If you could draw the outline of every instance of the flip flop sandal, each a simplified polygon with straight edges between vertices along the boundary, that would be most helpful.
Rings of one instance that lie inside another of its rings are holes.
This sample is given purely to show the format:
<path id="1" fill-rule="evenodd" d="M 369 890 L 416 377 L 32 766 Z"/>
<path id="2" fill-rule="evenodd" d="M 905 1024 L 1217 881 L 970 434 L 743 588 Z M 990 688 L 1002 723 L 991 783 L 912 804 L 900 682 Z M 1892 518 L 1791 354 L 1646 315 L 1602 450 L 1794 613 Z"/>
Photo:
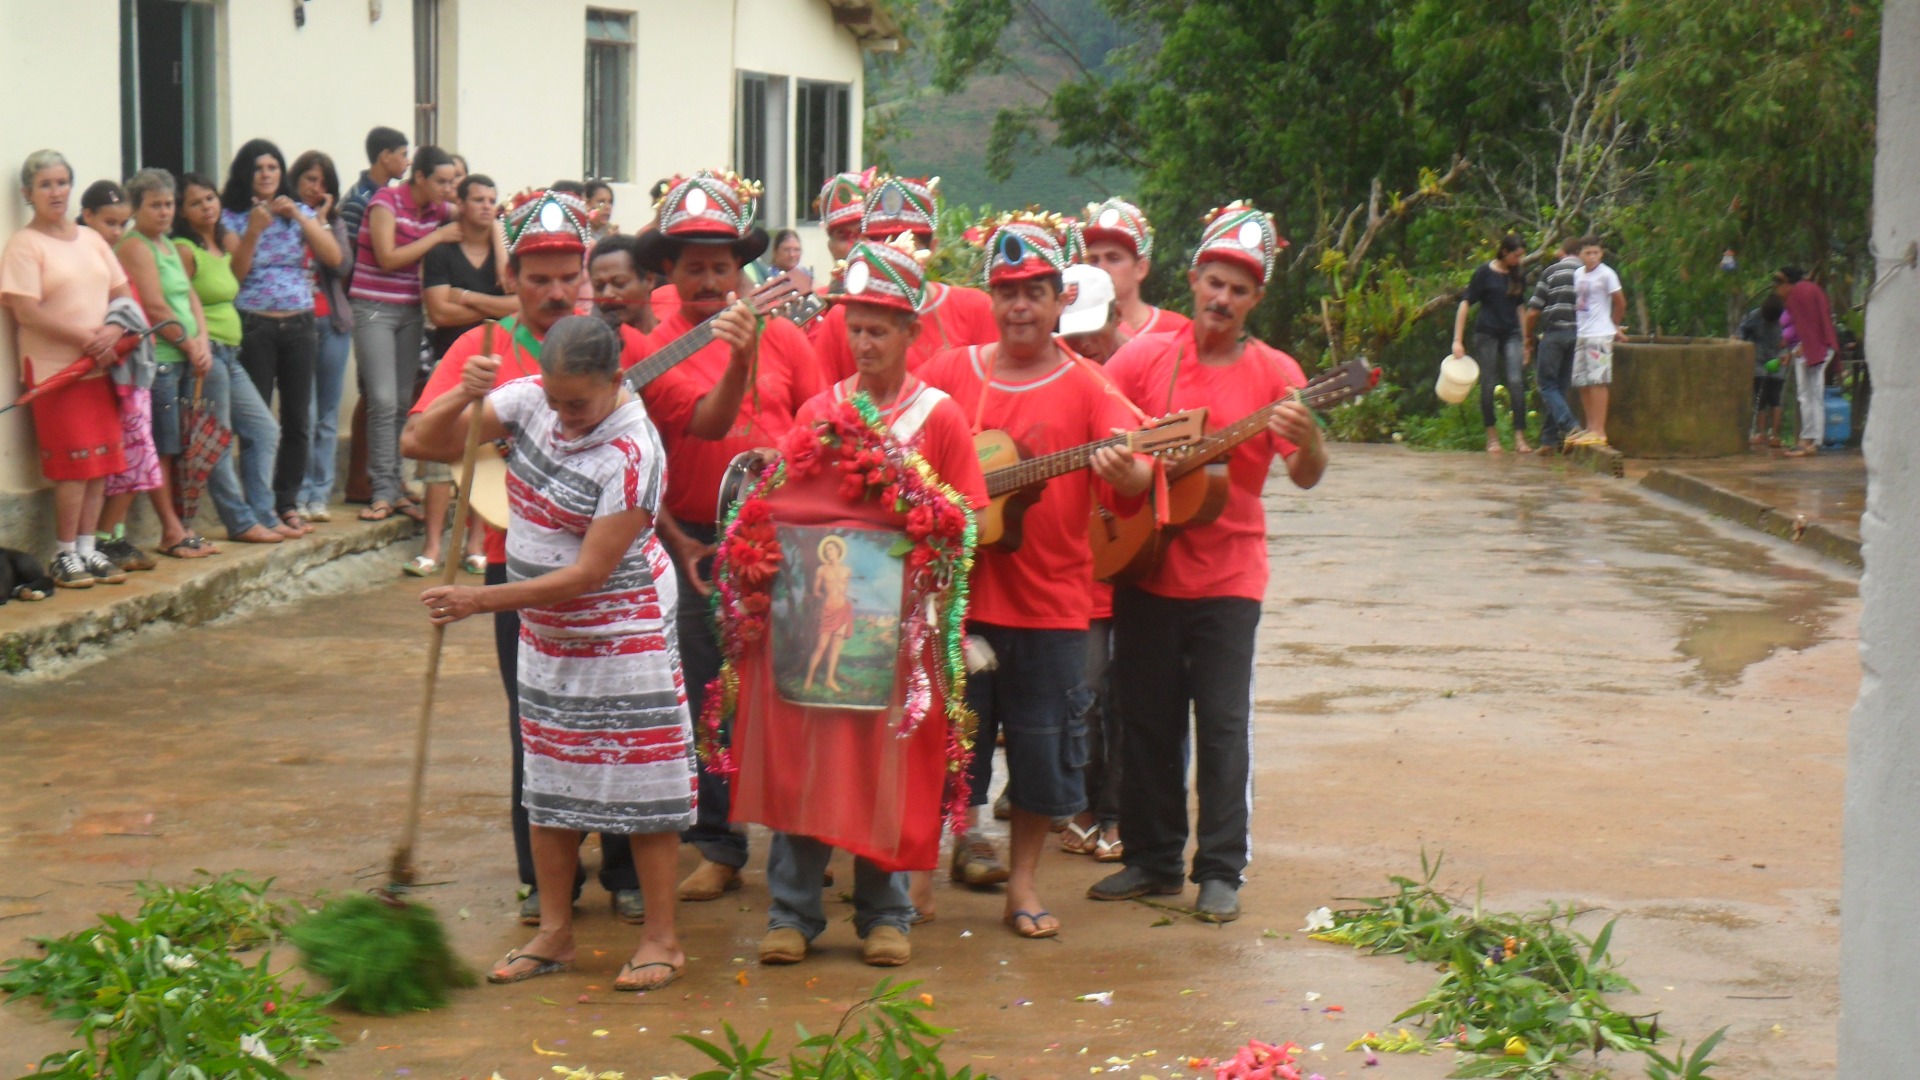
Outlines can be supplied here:
<path id="1" fill-rule="evenodd" d="M 682 974 L 683 968 L 666 962 L 651 962 L 636 964 L 628 962 L 622 968 L 613 985 L 614 990 L 624 992 L 643 992 L 661 989 L 673 983 Z M 644 984 L 627 979 L 629 972 L 636 973 L 649 968 L 665 968 L 668 972 L 667 977 L 661 981 Z"/>
<path id="2" fill-rule="evenodd" d="M 1083 827 L 1069 819 L 1064 827 L 1061 849 L 1067 853 L 1079 855 L 1090 855 L 1096 852 L 1101 831 L 1099 824 Z"/>
<path id="3" fill-rule="evenodd" d="M 1044 939 L 1057 937 L 1060 927 L 1042 928 L 1039 923 L 1040 918 L 1051 916 L 1050 911 L 1030 912 L 1024 910 L 1015 912 L 1002 919 L 1006 926 L 1012 927 L 1019 936 L 1029 939 Z M 1022 930 L 1019 924 L 1024 918 L 1031 926 L 1031 930 Z"/>
<path id="4" fill-rule="evenodd" d="M 465 572 L 472 575 L 482 575 L 486 572 L 487 563 L 485 555 L 466 555 L 461 565 Z"/>
<path id="5" fill-rule="evenodd" d="M 174 544 L 160 549 L 162 555 L 178 559 L 190 559 L 203 558 L 214 553 L 210 552 L 203 554 L 182 554 L 183 551 L 192 552 L 201 552 L 204 543 L 198 536 L 189 536 Z"/>
<path id="6" fill-rule="evenodd" d="M 1103 838 L 1097 841 L 1094 854 L 1097 862 L 1110 863 L 1124 861 L 1124 846 L 1122 840 L 1108 841 Z"/>
<path id="7" fill-rule="evenodd" d="M 497 969 L 488 973 L 487 980 L 493 984 L 511 984 L 546 975 L 570 971 L 573 967 L 572 961 L 560 961 L 514 950 L 508 953 Z M 501 975 L 500 969 L 510 968 L 520 960 L 534 961 L 537 966 L 515 974 Z"/>
<path id="8" fill-rule="evenodd" d="M 426 519 L 426 513 L 418 504 L 408 499 L 403 499 L 394 505 L 394 509 L 400 514 L 409 518 L 417 523 L 423 524 Z"/>
<path id="9" fill-rule="evenodd" d="M 440 563 L 422 554 L 415 557 L 403 566 L 403 571 L 406 575 L 423 578 L 431 576 L 441 569 Z"/>
<path id="10" fill-rule="evenodd" d="M 380 522 L 390 519 L 396 511 L 392 504 L 384 501 L 376 501 L 359 513 L 358 520 L 365 522 Z"/>

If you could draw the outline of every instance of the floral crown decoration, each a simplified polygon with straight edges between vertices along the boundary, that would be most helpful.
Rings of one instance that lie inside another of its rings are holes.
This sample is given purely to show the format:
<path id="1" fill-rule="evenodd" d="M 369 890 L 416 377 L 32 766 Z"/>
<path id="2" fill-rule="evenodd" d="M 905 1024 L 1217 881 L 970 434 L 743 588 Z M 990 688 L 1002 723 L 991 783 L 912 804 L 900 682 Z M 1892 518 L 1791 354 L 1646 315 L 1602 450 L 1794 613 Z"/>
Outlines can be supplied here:
<path id="1" fill-rule="evenodd" d="M 1258 210 L 1243 198 L 1212 209 L 1202 216 L 1203 234 L 1191 264 L 1195 269 L 1204 262 L 1217 260 L 1237 263 L 1253 272 L 1262 286 L 1271 278 L 1278 252 L 1288 246 L 1288 241 L 1278 233 L 1272 215 Z"/>
<path id="2" fill-rule="evenodd" d="M 924 306 L 927 294 L 926 265 L 932 253 L 916 245 L 913 234 L 904 232 L 887 241 L 867 240 L 856 243 L 834 269 L 834 278 L 842 283 L 842 289 L 830 297 L 831 302 L 866 303 L 918 313 Z"/>

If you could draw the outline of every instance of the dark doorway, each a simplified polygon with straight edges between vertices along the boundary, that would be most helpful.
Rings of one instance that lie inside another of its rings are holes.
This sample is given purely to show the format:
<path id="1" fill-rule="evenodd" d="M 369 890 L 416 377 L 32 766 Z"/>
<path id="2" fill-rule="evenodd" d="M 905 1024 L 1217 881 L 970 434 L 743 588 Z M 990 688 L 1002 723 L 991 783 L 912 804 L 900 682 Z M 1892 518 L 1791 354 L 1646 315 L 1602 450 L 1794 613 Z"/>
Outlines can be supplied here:
<path id="1" fill-rule="evenodd" d="M 214 79 L 214 5 L 190 0 L 121 0 L 122 151 L 124 172 L 129 176 L 143 167 L 162 167 L 177 175 L 185 171 L 217 172 Z"/>

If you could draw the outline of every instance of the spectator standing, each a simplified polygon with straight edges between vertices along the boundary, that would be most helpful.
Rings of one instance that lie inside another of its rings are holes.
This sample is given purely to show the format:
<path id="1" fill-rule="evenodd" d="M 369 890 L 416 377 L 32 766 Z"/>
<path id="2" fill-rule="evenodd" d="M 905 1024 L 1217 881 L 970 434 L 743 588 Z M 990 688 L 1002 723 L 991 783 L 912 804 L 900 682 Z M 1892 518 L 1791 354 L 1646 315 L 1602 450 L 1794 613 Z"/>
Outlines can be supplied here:
<path id="1" fill-rule="evenodd" d="M 592 238 L 595 243 L 608 236 L 619 233 L 618 226 L 611 221 L 615 201 L 613 189 L 605 180 L 593 179 L 585 182 L 583 186 L 585 201 L 589 210 L 589 222 Z"/>
<path id="2" fill-rule="evenodd" d="M 1605 251 L 1601 238 L 1591 235 L 1580 239 L 1579 257 L 1582 268 L 1575 273 L 1576 343 L 1571 382 L 1579 394 L 1586 427 L 1573 433 L 1567 441 L 1573 445 L 1607 447 L 1606 422 L 1611 379 L 1611 364 L 1614 341 L 1624 328 L 1625 296 L 1618 274 L 1603 262 Z"/>
<path id="3" fill-rule="evenodd" d="M 103 364 L 111 360 L 122 331 L 105 320 L 110 301 L 130 295 L 126 275 L 100 234 L 81 227 L 68 216 L 73 182 L 72 167 L 58 151 L 42 150 L 27 156 L 19 175 L 21 193 L 31 207 L 31 219 L 10 237 L 0 256 L 0 302 L 12 311 L 17 331 L 17 348 L 29 386 L 44 380 L 85 356 Z M 95 533 L 104 501 L 106 478 L 126 468 L 121 422 L 111 380 L 98 371 L 36 399 L 30 406 L 43 474 L 55 487 L 57 553 L 50 570 L 57 585 L 73 589 L 126 581 L 126 573 L 95 548 Z"/>
<path id="4" fill-rule="evenodd" d="M 1518 312 L 1525 291 L 1520 269 L 1525 256 L 1525 242 L 1510 233 L 1501 240 L 1496 257 L 1475 270 L 1457 308 L 1452 346 L 1453 357 L 1466 357 L 1465 336 L 1469 308 L 1477 304 L 1479 309 L 1474 324 L 1474 351 L 1483 366 L 1480 379 L 1480 402 L 1488 454 L 1498 454 L 1503 449 L 1497 428 L 1495 380 L 1506 386 L 1516 452 L 1524 453 L 1530 450 L 1526 437 L 1526 385 L 1524 377 L 1525 353 Z"/>
<path id="5" fill-rule="evenodd" d="M 1816 455 L 1824 440 L 1825 404 L 1825 385 L 1829 370 L 1826 363 L 1838 355 L 1838 339 L 1828 295 L 1799 268 L 1787 265 L 1779 269 L 1774 276 L 1774 291 L 1790 317 L 1795 339 L 1790 343 L 1789 360 L 1795 377 L 1799 433 L 1799 444 L 1784 455 L 1796 458 Z"/>
<path id="6" fill-rule="evenodd" d="M 271 141 L 256 139 L 243 144 L 232 163 L 222 195 L 222 225 L 238 238 L 232 249 L 232 268 L 241 285 L 234 304 L 243 317 L 240 362 L 264 402 L 271 403 L 278 389 L 281 436 L 276 454 L 272 487 L 273 507 L 283 534 L 295 539 L 312 531 L 298 505 L 311 445 L 310 425 L 317 350 L 313 288 L 308 269 L 309 256 L 328 266 L 338 266 L 343 256 L 332 234 L 320 221 L 313 209 L 293 199 L 283 154 Z"/>
<path id="7" fill-rule="evenodd" d="M 370 197 L 360 235 L 350 292 L 353 314 L 353 339 L 367 406 L 368 462 L 373 502 L 359 515 L 362 521 L 379 521 L 412 507 L 402 488 L 399 442 L 401 410 L 410 406 L 415 375 L 424 343 L 419 262 L 433 247 L 460 238 L 461 226 L 451 219 L 454 165 L 445 150 L 425 145 L 414 156 L 408 185 L 381 189 Z"/>
<path id="8" fill-rule="evenodd" d="M 345 257 L 334 267 L 315 259 L 310 266 L 313 277 L 316 353 L 314 394 L 309 412 L 311 433 L 307 467 L 296 501 L 302 514 L 311 522 L 330 521 L 329 505 L 336 472 L 340 401 L 343 393 L 351 339 L 352 315 L 346 292 L 346 272 L 352 263 Z M 329 155 L 309 150 L 294 161 L 295 197 L 314 212 L 321 225 L 329 231 L 343 254 L 352 251 L 343 217 L 338 209 L 341 195 L 337 171 Z"/>
<path id="9" fill-rule="evenodd" d="M 1781 319 L 1785 309 L 1780 296 L 1768 295 L 1758 307 L 1747 312 L 1737 329 L 1737 336 L 1753 344 L 1755 355 L 1754 377 L 1755 417 L 1750 441 L 1753 446 L 1767 445 L 1777 448 L 1781 445 L 1782 402 L 1784 385 L 1781 357 L 1783 346 Z"/>
<path id="10" fill-rule="evenodd" d="M 1577 426 L 1567 399 L 1572 362 L 1577 339 L 1575 275 L 1582 265 L 1578 256 L 1579 238 L 1568 238 L 1560 247 L 1561 258 L 1543 271 L 1523 314 L 1529 348 L 1534 351 L 1536 381 L 1543 412 L 1540 453 L 1549 454 L 1558 451 Z"/>
<path id="11" fill-rule="evenodd" d="M 182 450 L 181 400 L 208 375 L 213 363 L 202 310 L 182 254 L 170 237 L 176 215 L 174 179 L 166 170 L 145 169 L 127 182 L 128 201 L 134 210 L 133 227 L 115 248 L 150 326 L 172 320 L 180 325 L 162 329 L 151 338 L 156 368 L 149 391 L 121 386 L 123 420 L 147 428 L 128 441 L 128 447 L 141 447 L 136 468 L 151 474 L 131 482 L 123 474 L 109 479 L 99 548 L 118 564 L 131 567 L 128 560 L 147 561 L 125 538 L 125 517 L 137 491 L 148 490 L 162 530 L 161 554 L 181 558 L 201 558 L 218 552 L 175 513 L 170 490 L 173 461 Z"/>
<path id="12" fill-rule="evenodd" d="M 131 219 L 132 210 L 121 184 L 111 180 L 101 180 L 91 184 L 80 199 L 81 210 L 78 221 L 100 235 L 110 247 L 117 245 L 125 233 Z"/>
<path id="13" fill-rule="evenodd" d="M 203 392 L 212 402 L 217 419 L 236 436 L 215 464 L 207 489 L 231 541 L 275 545 L 286 538 L 273 509 L 272 473 L 280 436 L 277 422 L 238 360 L 243 324 L 233 301 L 241 288 L 232 268 L 231 248 L 239 241 L 221 222 L 223 212 L 217 182 L 201 174 L 188 173 L 181 176 L 181 211 L 176 215 L 175 236 L 204 315 L 212 361 Z"/>
<path id="14" fill-rule="evenodd" d="M 373 194 L 406 177 L 410 163 L 409 140 L 405 134 L 393 128 L 381 126 L 370 130 L 364 142 L 370 168 L 362 171 L 353 187 L 340 202 L 339 215 L 347 239 L 346 256 L 341 267 L 349 284 L 353 273 L 359 237 L 368 203 Z"/>
<path id="15" fill-rule="evenodd" d="M 488 319 L 503 319 L 520 311 L 518 298 L 501 295 L 493 245 L 497 205 L 497 186 L 485 174 L 471 174 L 457 184 L 456 221 L 461 231 L 460 238 L 437 245 L 421 260 L 421 283 L 426 314 L 433 327 L 426 336 L 436 364 L 461 336 Z M 440 570 L 453 479 L 449 465 L 422 459 L 417 477 L 425 484 L 425 539 L 423 551 L 403 568 L 410 576 L 429 577 Z M 472 575 L 485 573 L 484 530 L 474 526 L 468 531 L 463 568 Z"/>

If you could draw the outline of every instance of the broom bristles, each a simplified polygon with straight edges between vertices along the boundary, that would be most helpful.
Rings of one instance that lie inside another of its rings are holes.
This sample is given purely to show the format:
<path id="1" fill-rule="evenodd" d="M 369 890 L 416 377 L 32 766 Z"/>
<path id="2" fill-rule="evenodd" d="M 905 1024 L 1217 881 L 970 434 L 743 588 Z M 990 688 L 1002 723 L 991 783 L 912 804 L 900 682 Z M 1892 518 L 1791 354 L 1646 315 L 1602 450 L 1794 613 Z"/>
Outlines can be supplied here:
<path id="1" fill-rule="evenodd" d="M 293 926 L 288 936 L 303 951 L 302 966 L 341 991 L 340 1001 L 362 1013 L 385 1016 L 446 1005 L 451 989 L 474 985 L 475 977 L 452 953 L 443 927 L 430 908 L 415 904 L 390 904 L 370 895 L 363 894 L 333 901 Z"/>

